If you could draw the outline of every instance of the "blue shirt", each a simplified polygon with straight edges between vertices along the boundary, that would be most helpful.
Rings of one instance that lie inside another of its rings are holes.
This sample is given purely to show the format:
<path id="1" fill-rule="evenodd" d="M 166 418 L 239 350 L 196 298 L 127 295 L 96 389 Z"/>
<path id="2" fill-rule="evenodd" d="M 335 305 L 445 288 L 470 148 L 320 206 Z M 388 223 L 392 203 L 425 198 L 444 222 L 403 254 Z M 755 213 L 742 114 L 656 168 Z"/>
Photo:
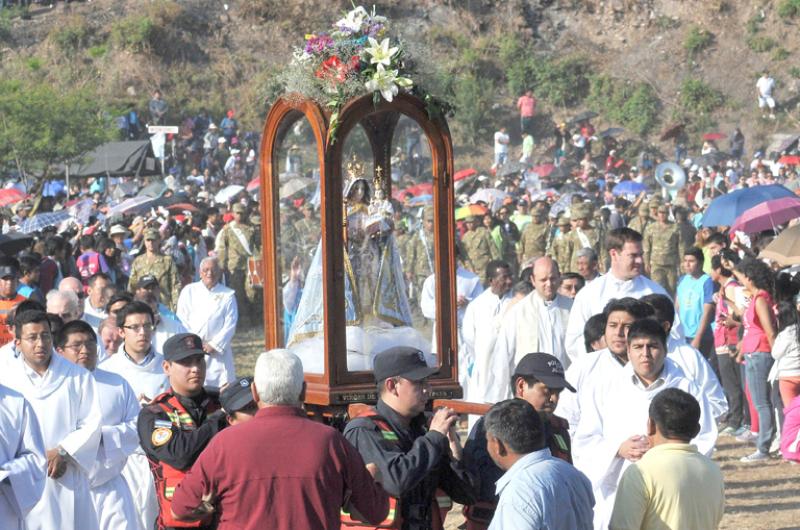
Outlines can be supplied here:
<path id="1" fill-rule="evenodd" d="M 707 274 L 702 275 L 696 279 L 687 274 L 681 277 L 677 287 L 676 297 L 678 305 L 678 311 L 680 319 L 684 327 L 686 337 L 695 337 L 697 333 L 703 331 L 698 329 L 702 317 L 704 304 L 713 304 L 713 282 Z"/>
<path id="2" fill-rule="evenodd" d="M 500 497 L 489 530 L 537 530 L 545 528 L 549 530 L 591 530 L 593 526 L 593 507 L 595 503 L 591 483 L 587 477 L 571 465 L 552 456 L 548 447 L 526 455 L 516 462 L 497 482 L 496 492 Z"/>

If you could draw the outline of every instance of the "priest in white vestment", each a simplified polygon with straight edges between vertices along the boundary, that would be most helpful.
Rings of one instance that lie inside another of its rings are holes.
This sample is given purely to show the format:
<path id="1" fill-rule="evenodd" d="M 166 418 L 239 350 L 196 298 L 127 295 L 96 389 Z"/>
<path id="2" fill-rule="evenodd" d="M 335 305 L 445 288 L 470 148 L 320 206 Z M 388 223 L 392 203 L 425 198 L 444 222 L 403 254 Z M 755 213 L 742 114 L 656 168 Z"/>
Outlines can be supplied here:
<path id="1" fill-rule="evenodd" d="M 45 487 L 47 462 L 40 428 L 33 409 L 21 394 L 5 386 L 0 385 L 0 528 L 7 530 L 22 530 L 24 517 L 41 499 Z"/>
<path id="2" fill-rule="evenodd" d="M 26 311 L 15 317 L 16 347 L 20 354 L 0 374 L 0 382 L 22 394 L 29 402 L 39 420 L 47 459 L 48 478 L 42 498 L 25 518 L 24 526 L 28 530 L 94 530 L 98 528 L 98 521 L 89 493 L 88 475 L 95 463 L 100 440 L 101 412 L 93 378 L 88 371 L 69 362 L 53 352 L 50 326 L 46 313 L 38 311 Z"/>
<path id="3" fill-rule="evenodd" d="M 504 316 L 486 375 L 487 402 L 494 403 L 513 397 L 509 382 L 514 368 L 521 358 L 530 353 L 548 353 L 558 358 L 562 365 L 568 365 L 569 361 L 565 353 L 564 344 L 564 336 L 572 302 L 570 298 L 558 294 L 560 275 L 557 263 L 549 257 L 543 257 L 535 260 L 531 278 L 535 290 L 513 306 Z"/>
<path id="4" fill-rule="evenodd" d="M 484 291 L 479 276 L 457 264 L 456 269 L 456 292 L 458 343 L 464 342 L 461 336 L 462 324 L 467 305 Z M 436 330 L 436 311 L 437 307 L 435 274 L 432 274 L 425 279 L 420 296 L 420 308 L 423 316 L 431 321 L 432 327 L 431 352 L 435 354 L 437 349 Z M 459 350 L 459 363 L 463 353 Z"/>
<path id="5" fill-rule="evenodd" d="M 106 295 L 106 290 L 111 284 L 111 278 L 105 273 L 100 272 L 88 278 L 87 285 L 87 295 L 83 302 L 83 314 L 80 318 L 87 322 L 94 329 L 95 333 L 99 333 L 99 327 L 101 322 L 108 317 L 105 306 L 108 301 Z"/>
<path id="6" fill-rule="evenodd" d="M 117 315 L 119 325 L 118 330 L 123 338 L 123 342 L 118 353 L 111 356 L 99 365 L 100 369 L 117 374 L 127 381 L 140 403 L 148 403 L 157 396 L 169 389 L 168 379 L 163 370 L 164 357 L 155 351 L 151 343 L 153 331 L 153 312 L 149 305 L 139 301 L 133 301 L 122 308 Z M 158 514 L 158 507 L 154 484 L 148 461 L 140 446 L 134 454 L 129 457 L 122 473 L 133 495 L 142 528 L 151 529 Z"/>
<path id="7" fill-rule="evenodd" d="M 465 381 L 464 390 L 464 400 L 474 402 L 485 403 L 490 390 L 487 385 L 489 372 L 491 368 L 491 359 L 496 339 L 506 308 L 512 299 L 511 290 L 513 279 L 509 264 L 502 261 L 491 261 L 487 268 L 488 288 L 466 306 L 461 333 L 464 342 L 459 346 L 464 349 L 464 363 L 459 365 L 459 379 Z"/>
<path id="8" fill-rule="evenodd" d="M 232 348 L 231 346 L 238 319 L 238 312 L 234 290 L 221 284 L 222 270 L 216 258 L 208 257 L 201 260 L 200 271 L 200 281 L 189 284 L 183 288 L 178 299 L 177 316 L 188 331 L 201 337 L 206 355 L 206 386 L 220 387 L 235 380 L 235 373 Z"/>
<path id="9" fill-rule="evenodd" d="M 710 455 L 717 439 L 717 429 L 708 401 L 699 389 L 676 364 L 666 357 L 666 334 L 658 322 L 647 317 L 632 324 L 628 332 L 628 352 L 629 362 L 622 370 L 606 381 L 593 385 L 592 392 L 581 394 L 581 417 L 573 442 L 574 465 L 591 480 L 596 501 L 594 524 L 596 530 L 607 530 L 614 503 L 618 483 L 622 473 L 631 463 L 640 459 L 649 448 L 646 428 L 650 402 L 661 391 L 667 388 L 678 388 L 692 394 L 699 402 L 701 408 L 700 433 L 692 440 L 701 454 Z"/>
<path id="10" fill-rule="evenodd" d="M 651 293 L 667 294 L 664 288 L 643 275 L 643 260 L 642 237 L 638 232 L 628 228 L 621 228 L 610 231 L 607 238 L 611 264 L 608 273 L 590 282 L 576 294 L 566 331 L 566 350 L 571 362 L 586 352 L 583 335 L 584 325 L 591 316 L 601 313 L 610 300 L 626 297 L 638 298 Z M 673 333 L 676 337 L 682 336 L 680 325 L 677 320 Z"/>
<path id="11" fill-rule="evenodd" d="M 66 359 L 90 371 L 94 377 L 102 415 L 101 440 L 96 461 L 89 475 L 92 499 L 98 519 L 100 530 L 114 530 L 122 528 L 140 530 L 137 511 L 130 488 L 121 473 L 129 457 L 140 446 L 136 425 L 141 408 L 130 385 L 119 375 L 97 369 L 97 337 L 89 324 L 81 320 L 68 323 L 62 329 L 57 340 L 57 352 Z"/>

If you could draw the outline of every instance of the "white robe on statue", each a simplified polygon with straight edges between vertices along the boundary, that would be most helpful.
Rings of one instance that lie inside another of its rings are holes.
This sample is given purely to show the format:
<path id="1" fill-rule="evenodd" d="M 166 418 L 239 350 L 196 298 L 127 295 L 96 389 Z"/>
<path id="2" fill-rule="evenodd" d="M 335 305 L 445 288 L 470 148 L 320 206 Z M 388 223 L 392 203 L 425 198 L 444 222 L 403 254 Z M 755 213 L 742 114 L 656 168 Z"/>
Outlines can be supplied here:
<path id="1" fill-rule="evenodd" d="M 213 355 L 206 355 L 207 367 L 205 385 L 219 387 L 236 379 L 235 373 L 232 348 L 231 346 L 238 319 L 238 313 L 234 290 L 218 283 L 210 290 L 200 281 L 185 286 L 180 294 L 177 306 L 177 316 L 189 331 L 198 335 L 204 342 L 208 342 L 218 353 Z"/>
<path id="2" fill-rule="evenodd" d="M 25 516 L 40 500 L 45 489 L 47 464 L 42 436 L 36 416 L 31 406 L 20 393 L 0 385 L 0 528 L 7 530 L 20 530 Z"/>
<path id="3" fill-rule="evenodd" d="M 67 361 L 57 354 L 52 355 L 50 364 L 43 377 L 36 374 L 25 362 L 21 353 L 0 375 L 0 384 L 4 384 L 19 392 L 29 401 L 40 423 L 45 450 L 61 447 L 66 451 L 68 464 L 66 472 L 58 479 L 47 478 L 43 497 L 25 518 L 25 529 L 30 530 L 94 530 L 98 528 L 98 521 L 89 493 L 88 474 L 95 463 L 100 439 L 101 412 L 93 378 L 88 371 Z"/>
<path id="4" fill-rule="evenodd" d="M 649 388 L 645 388 L 634 372 L 631 363 L 627 365 L 612 378 L 593 386 L 593 392 L 580 394 L 581 416 L 572 445 L 574 465 L 591 480 L 596 503 L 595 508 L 594 526 L 596 530 L 607 530 L 619 480 L 623 472 L 632 463 L 618 456 L 619 446 L 633 435 L 646 435 L 649 404 L 660 391 L 669 388 L 678 388 L 692 394 L 698 401 L 701 407 L 700 432 L 692 441 L 701 453 L 709 456 L 713 450 L 718 434 L 710 405 L 699 389 L 674 362 L 667 358 L 661 375 Z"/>
<path id="5" fill-rule="evenodd" d="M 119 375 L 128 382 L 138 400 L 140 396 L 144 396 L 151 400 L 169 389 L 168 379 L 162 368 L 163 357 L 159 354 L 155 354 L 149 361 L 142 365 L 136 364 L 121 351 L 110 357 L 99 366 L 100 369 Z M 150 470 L 148 461 L 140 446 L 128 459 L 122 473 L 129 487 L 139 514 L 140 527 L 147 530 L 151 529 L 158 514 L 158 507 L 154 481 Z"/>
<path id="6" fill-rule="evenodd" d="M 528 353 L 549 353 L 559 359 L 566 367 L 569 363 L 564 351 L 564 335 L 572 303 L 571 299 L 558 294 L 551 302 L 547 302 L 534 290 L 513 306 L 503 317 L 493 353 L 490 361 L 491 365 L 487 373 L 488 402 L 494 403 L 512 397 L 512 390 L 510 386 L 510 378 L 517 363 Z"/>
<path id="7" fill-rule="evenodd" d="M 496 340 L 506 309 L 512 299 L 511 292 L 500 298 L 491 289 L 487 289 L 466 306 L 461 335 L 463 340 L 464 362 L 459 364 L 459 379 L 465 391 L 464 400 L 486 404 L 489 393 L 488 381 L 491 368 L 491 360 Z"/>
<path id="8" fill-rule="evenodd" d="M 137 510 L 131 491 L 121 473 L 127 462 L 129 456 L 135 452 L 139 446 L 139 441 L 136 422 L 141 408 L 130 385 L 119 375 L 97 369 L 93 373 L 102 412 L 101 443 L 95 464 L 90 474 L 91 497 L 98 517 L 100 530 L 114 530 L 124 528 L 135 530 L 146 530 L 140 528 Z"/>

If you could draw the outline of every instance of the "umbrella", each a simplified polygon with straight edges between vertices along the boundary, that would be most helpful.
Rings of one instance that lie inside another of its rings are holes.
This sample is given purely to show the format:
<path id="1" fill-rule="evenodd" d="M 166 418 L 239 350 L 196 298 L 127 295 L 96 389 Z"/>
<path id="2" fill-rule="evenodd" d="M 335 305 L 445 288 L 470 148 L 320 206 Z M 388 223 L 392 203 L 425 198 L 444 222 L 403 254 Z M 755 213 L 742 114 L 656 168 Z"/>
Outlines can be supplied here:
<path id="1" fill-rule="evenodd" d="M 612 193 L 614 196 L 625 195 L 638 195 L 642 192 L 648 190 L 645 184 L 630 180 L 619 182 L 615 187 L 614 186 Z"/>
<path id="2" fill-rule="evenodd" d="M 678 136 L 685 127 L 685 123 L 680 123 L 669 126 L 662 134 L 659 139 L 661 141 L 665 141 Z"/>
<path id="3" fill-rule="evenodd" d="M 433 183 L 422 183 L 414 186 L 411 186 L 405 189 L 401 194 L 410 193 L 415 196 L 433 193 Z"/>
<path id="4" fill-rule="evenodd" d="M 246 191 L 250 192 L 254 192 L 260 188 L 260 177 L 255 177 L 248 183 L 246 187 Z"/>
<path id="5" fill-rule="evenodd" d="M 730 159 L 731 155 L 727 153 L 719 151 L 712 151 L 708 153 L 697 158 L 692 161 L 700 166 L 715 166 L 726 160 Z"/>
<path id="6" fill-rule="evenodd" d="M 313 179 L 306 177 L 298 176 L 281 185 L 279 194 L 281 199 L 285 199 L 290 197 L 307 189 L 315 183 Z"/>
<path id="7" fill-rule="evenodd" d="M 780 266 L 787 266 L 800 264 L 800 225 L 796 225 L 788 228 L 782 232 L 764 249 L 760 252 L 759 257 L 763 258 L 767 258 L 777 262 Z"/>
<path id="8" fill-rule="evenodd" d="M 531 202 L 540 200 L 544 200 L 558 195 L 558 192 L 552 188 L 548 188 L 543 190 L 534 190 L 530 192 L 530 198 Z"/>
<path id="9" fill-rule="evenodd" d="M 780 185 L 763 185 L 750 188 L 739 189 L 717 197 L 710 203 L 702 219 L 702 226 L 706 227 L 723 226 L 731 226 L 742 213 L 760 203 L 783 197 L 795 197 L 794 192 Z"/>
<path id="10" fill-rule="evenodd" d="M 143 211 L 150 207 L 155 201 L 154 197 L 142 196 L 137 196 L 125 200 L 109 209 L 106 213 L 106 217 L 112 217 L 116 215 L 121 215 L 127 213 L 131 213 Z"/>
<path id="11" fill-rule="evenodd" d="M 794 155 L 783 155 L 778 161 L 778 163 L 786 165 L 800 165 L 800 156 Z"/>
<path id="12" fill-rule="evenodd" d="M 72 218 L 72 214 L 66 210 L 61 210 L 56 212 L 48 212 L 35 215 L 23 221 L 19 226 L 19 231 L 25 234 L 29 234 L 43 229 L 50 226 L 56 226 L 69 219 Z"/>
<path id="13" fill-rule="evenodd" d="M 199 210 L 197 207 L 189 203 L 176 203 L 166 207 L 167 210 L 172 211 L 181 211 L 198 212 Z"/>
<path id="14" fill-rule="evenodd" d="M 571 162 L 563 162 L 560 166 L 556 167 L 550 174 L 549 177 L 552 179 L 564 179 L 568 178 L 572 176 L 572 170 L 578 165 Z"/>
<path id="15" fill-rule="evenodd" d="M 558 214 L 567 209 L 571 204 L 572 198 L 574 195 L 573 191 L 568 193 L 564 193 L 556 202 L 551 205 L 549 212 L 549 216 L 552 218 L 556 218 Z"/>
<path id="16" fill-rule="evenodd" d="M 162 181 L 155 181 L 141 189 L 138 194 L 146 196 L 153 198 L 157 198 L 161 196 L 167 189 L 167 185 Z"/>
<path id="17" fill-rule="evenodd" d="M 244 186 L 238 185 L 229 185 L 221 190 L 216 194 L 214 198 L 217 203 L 226 203 L 235 196 L 245 189 Z"/>
<path id="18" fill-rule="evenodd" d="M 573 117 L 571 121 L 573 123 L 577 123 L 592 119 L 593 118 L 598 116 L 597 112 L 589 111 L 584 111 Z"/>
<path id="19" fill-rule="evenodd" d="M 485 202 L 490 207 L 493 212 L 499 209 L 503 201 L 508 195 L 507 193 L 501 190 L 493 188 L 486 188 L 476 191 L 470 198 L 470 202 L 474 203 L 479 202 Z"/>
<path id="20" fill-rule="evenodd" d="M 511 161 L 499 167 L 496 174 L 497 177 L 503 177 L 524 171 L 526 168 L 525 164 L 520 163 Z"/>
<path id="21" fill-rule="evenodd" d="M 466 206 L 456 209 L 455 214 L 455 220 L 461 220 L 476 215 L 482 216 L 489 212 L 485 206 L 477 204 L 471 204 Z"/>
<path id="22" fill-rule="evenodd" d="M 433 196 L 429 194 L 420 195 L 413 198 L 408 201 L 408 205 L 413 207 L 414 206 L 419 206 L 426 205 L 432 203 Z"/>
<path id="23" fill-rule="evenodd" d="M 0 207 L 6 206 L 20 201 L 26 198 L 25 194 L 19 190 L 15 188 L 9 188 L 0 190 Z"/>
<path id="24" fill-rule="evenodd" d="M 728 136 L 723 133 L 716 132 L 712 133 L 707 133 L 702 136 L 703 141 L 714 141 L 722 139 L 727 137 Z"/>
<path id="25" fill-rule="evenodd" d="M 792 135 L 787 138 L 780 144 L 776 150 L 776 152 L 781 153 L 789 150 L 800 138 L 800 136 Z"/>
<path id="26" fill-rule="evenodd" d="M 541 177 L 546 177 L 550 175 L 554 171 L 556 167 L 554 164 L 544 164 L 533 167 L 532 171 L 537 174 Z"/>
<path id="27" fill-rule="evenodd" d="M 624 133 L 624 129 L 617 127 L 615 128 L 609 128 L 599 133 L 598 137 L 602 138 L 609 137 L 615 137 L 620 135 Z"/>
<path id="28" fill-rule="evenodd" d="M 755 233 L 767 230 L 773 229 L 777 226 L 800 216 L 800 198 L 794 197 L 783 197 L 758 204 L 742 213 L 736 220 L 730 231 L 741 231 L 747 233 Z"/>
<path id="29" fill-rule="evenodd" d="M 477 175 L 477 171 L 473 168 L 468 168 L 456 172 L 454 175 L 454 181 L 459 181 L 471 176 Z"/>
<path id="30" fill-rule="evenodd" d="M 18 232 L 10 232 L 6 234 L 0 234 L 0 252 L 1 252 L 8 256 L 14 255 L 23 250 L 28 249 L 33 240 L 33 237 L 28 235 L 22 234 Z"/>

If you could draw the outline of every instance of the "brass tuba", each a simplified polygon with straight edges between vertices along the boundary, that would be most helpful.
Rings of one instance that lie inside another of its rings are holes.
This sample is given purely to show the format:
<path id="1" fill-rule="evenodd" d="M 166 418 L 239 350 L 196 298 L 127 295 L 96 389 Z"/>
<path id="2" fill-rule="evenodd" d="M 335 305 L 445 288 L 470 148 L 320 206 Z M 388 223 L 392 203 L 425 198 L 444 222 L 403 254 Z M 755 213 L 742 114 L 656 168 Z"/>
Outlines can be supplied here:
<path id="1" fill-rule="evenodd" d="M 656 167 L 655 172 L 655 179 L 665 192 L 674 200 L 678 192 L 686 183 L 686 175 L 684 171 L 678 164 L 671 162 L 663 162 Z"/>

